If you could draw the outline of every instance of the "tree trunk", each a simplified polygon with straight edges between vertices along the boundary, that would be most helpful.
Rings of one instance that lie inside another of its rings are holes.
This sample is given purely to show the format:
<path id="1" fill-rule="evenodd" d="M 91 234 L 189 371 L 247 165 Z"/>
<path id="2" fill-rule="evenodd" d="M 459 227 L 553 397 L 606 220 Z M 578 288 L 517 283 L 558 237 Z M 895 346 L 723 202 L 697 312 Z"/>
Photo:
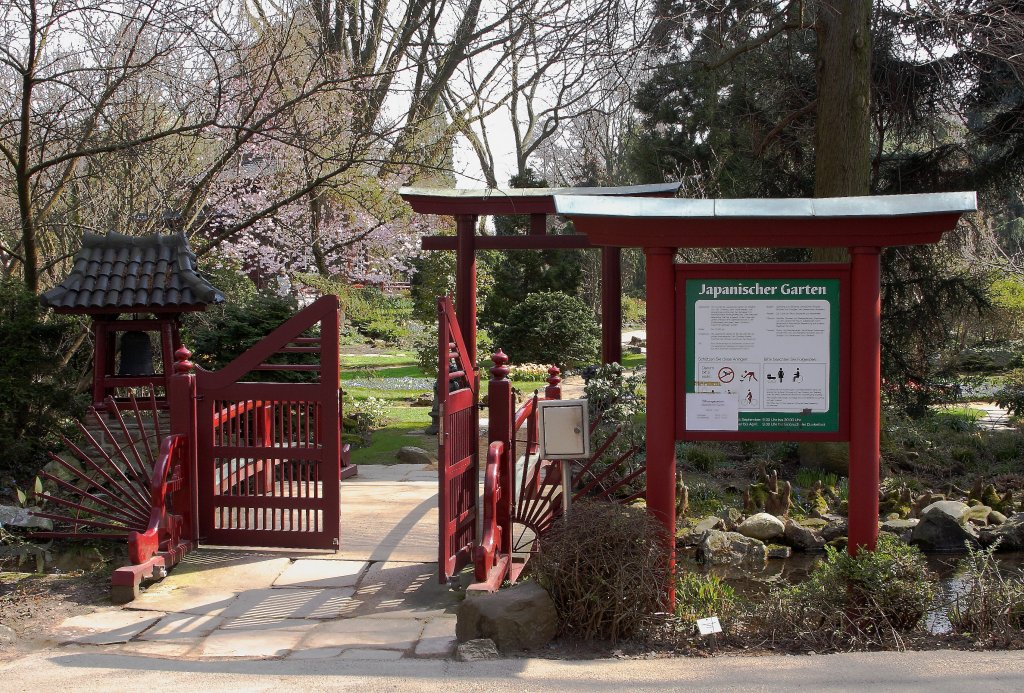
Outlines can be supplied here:
<path id="1" fill-rule="evenodd" d="M 823 0 L 818 3 L 816 30 L 818 41 L 816 63 L 817 109 L 815 140 L 815 197 L 852 196 L 867 195 L 870 191 L 870 128 L 871 40 L 870 26 L 871 0 L 850 0 L 838 3 Z M 815 261 L 845 261 L 845 249 L 816 249 L 814 255 Z"/>

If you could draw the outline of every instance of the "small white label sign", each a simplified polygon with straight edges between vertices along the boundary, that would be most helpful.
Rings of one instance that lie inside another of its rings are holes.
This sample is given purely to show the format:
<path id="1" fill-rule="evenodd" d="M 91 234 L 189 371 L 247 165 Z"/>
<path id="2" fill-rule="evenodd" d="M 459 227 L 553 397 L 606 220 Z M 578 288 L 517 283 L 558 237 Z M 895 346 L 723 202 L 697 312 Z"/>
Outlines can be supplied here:
<path id="1" fill-rule="evenodd" d="M 699 619 L 696 621 L 700 634 L 704 636 L 722 632 L 722 628 L 718 617 L 709 617 L 705 618 Z"/>
<path id="2" fill-rule="evenodd" d="M 739 404 L 736 395 L 732 394 L 704 393 L 686 393 L 686 429 L 692 431 L 737 431 L 739 427 Z"/>

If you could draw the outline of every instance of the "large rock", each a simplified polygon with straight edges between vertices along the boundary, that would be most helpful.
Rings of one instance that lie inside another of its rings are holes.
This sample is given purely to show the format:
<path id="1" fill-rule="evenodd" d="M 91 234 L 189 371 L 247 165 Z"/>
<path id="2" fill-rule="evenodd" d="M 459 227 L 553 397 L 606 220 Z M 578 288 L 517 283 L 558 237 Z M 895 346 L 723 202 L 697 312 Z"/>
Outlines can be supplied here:
<path id="1" fill-rule="evenodd" d="M 743 521 L 743 515 L 737 508 L 729 507 L 720 512 L 719 516 L 723 521 L 725 531 L 735 531 L 736 527 Z"/>
<path id="2" fill-rule="evenodd" d="M 15 527 L 23 529 L 36 529 L 44 531 L 53 531 L 53 523 L 50 519 L 35 516 L 30 513 L 41 510 L 35 507 L 25 508 L 13 506 L 0 505 L 0 527 Z"/>
<path id="3" fill-rule="evenodd" d="M 784 539 L 789 545 L 798 550 L 805 551 L 822 551 L 826 542 L 820 533 L 809 527 L 805 527 L 791 519 L 785 524 Z"/>
<path id="4" fill-rule="evenodd" d="M 681 542 L 684 546 L 695 546 L 700 543 L 704 535 L 707 531 L 725 529 L 725 524 L 721 517 L 711 516 L 702 519 L 694 526 L 685 530 L 680 534 Z"/>
<path id="5" fill-rule="evenodd" d="M 847 536 L 848 530 L 848 520 L 845 518 L 830 518 L 827 523 L 820 530 L 822 538 L 827 542 L 831 542 L 838 538 Z"/>
<path id="6" fill-rule="evenodd" d="M 401 448 L 396 455 L 399 462 L 407 464 L 428 465 L 436 463 L 436 458 L 430 454 L 427 450 L 413 446 L 406 446 Z"/>
<path id="7" fill-rule="evenodd" d="M 457 611 L 456 637 L 461 643 L 483 638 L 490 638 L 500 651 L 510 651 L 534 649 L 545 645 L 553 639 L 557 633 L 558 620 L 554 605 L 548 593 L 535 582 L 530 581 L 490 594 L 472 595 L 462 602 Z"/>
<path id="8" fill-rule="evenodd" d="M 997 526 L 991 526 L 980 530 L 980 540 L 986 545 L 990 545 L 996 541 L 1000 541 L 999 549 L 1017 551 L 1024 550 L 1024 511 L 1012 515 L 1001 524 Z"/>
<path id="9" fill-rule="evenodd" d="M 910 542 L 927 551 L 964 551 L 968 545 L 974 547 L 979 546 L 978 530 L 968 522 L 970 508 L 966 504 L 956 501 L 936 501 L 922 510 L 920 520 L 911 533 Z"/>
<path id="10" fill-rule="evenodd" d="M 990 513 L 993 512 L 992 508 L 988 506 L 979 504 L 979 505 L 970 506 L 966 515 L 966 520 L 977 525 L 987 525 Z"/>
<path id="11" fill-rule="evenodd" d="M 770 541 L 783 538 L 785 531 L 785 524 L 777 517 L 768 513 L 758 513 L 749 517 L 738 526 L 736 531 L 745 536 L 765 541 Z"/>
<path id="12" fill-rule="evenodd" d="M 743 535 L 736 532 L 724 532 L 716 530 L 712 530 L 707 532 L 698 547 L 697 554 L 698 559 L 709 565 L 730 565 L 746 569 L 763 570 L 767 562 L 767 548 L 761 540 Z"/>
<path id="13" fill-rule="evenodd" d="M 900 538 L 902 542 L 909 543 L 914 529 L 919 523 L 920 519 L 900 519 L 889 519 L 882 523 L 881 530 L 895 535 Z"/>
<path id="14" fill-rule="evenodd" d="M 466 662 L 496 659 L 500 657 L 499 653 L 494 642 L 490 639 L 482 638 L 461 643 L 457 646 L 456 655 L 456 661 Z"/>

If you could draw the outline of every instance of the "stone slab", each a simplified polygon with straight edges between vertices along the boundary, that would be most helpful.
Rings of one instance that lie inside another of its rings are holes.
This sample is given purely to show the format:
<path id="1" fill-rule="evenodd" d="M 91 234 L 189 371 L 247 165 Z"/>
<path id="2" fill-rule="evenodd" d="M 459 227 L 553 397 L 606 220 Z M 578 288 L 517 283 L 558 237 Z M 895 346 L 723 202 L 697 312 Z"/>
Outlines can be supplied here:
<path id="1" fill-rule="evenodd" d="M 358 648 L 385 649 L 404 651 L 411 649 L 423 630 L 423 623 L 414 619 L 404 619 L 360 617 L 324 622 L 310 632 L 301 643 L 302 648 L 317 648 L 334 647 L 343 649 Z"/>
<path id="2" fill-rule="evenodd" d="M 437 561 L 437 482 L 364 482 L 351 484 L 343 483 L 341 490 L 341 545 L 336 557 L 344 560 L 403 561 Z"/>
<path id="3" fill-rule="evenodd" d="M 134 610 L 143 610 L 211 615 L 217 615 L 236 599 L 237 593 L 233 591 L 227 591 L 213 587 L 198 585 L 177 585 L 173 580 L 173 575 L 149 589 L 125 607 Z"/>
<path id="4" fill-rule="evenodd" d="M 347 660 L 371 660 L 380 661 L 397 660 L 402 658 L 403 653 L 397 650 L 375 649 L 361 649 L 357 648 L 343 651 L 338 659 Z"/>
<path id="5" fill-rule="evenodd" d="M 201 614 L 173 613 L 166 616 L 150 628 L 141 634 L 138 639 L 144 641 L 184 642 L 197 640 L 208 635 L 223 623 L 223 617 Z"/>
<path id="6" fill-rule="evenodd" d="M 284 619 L 337 619 L 353 614 L 357 606 L 353 599 L 354 588 L 322 589 L 268 589 L 248 590 L 240 594 L 224 612 L 224 617 L 240 623 L 245 622 L 257 624 Z"/>
<path id="7" fill-rule="evenodd" d="M 457 593 L 451 591 L 447 585 L 437 583 L 437 563 L 399 562 L 383 562 L 372 564 L 361 580 L 356 591 L 355 600 L 359 603 L 353 614 L 357 616 L 369 616 L 377 618 L 415 618 L 426 620 L 448 613 L 454 613 L 459 601 Z"/>
<path id="8" fill-rule="evenodd" d="M 297 559 L 273 582 L 273 587 L 304 588 L 338 588 L 353 587 L 368 565 L 365 561 L 334 560 L 328 561 L 317 559 Z"/>
<path id="9" fill-rule="evenodd" d="M 304 660 L 327 659 L 338 657 L 344 651 L 340 648 L 332 648 L 326 647 L 324 648 L 305 648 L 294 650 L 287 658 L 293 660 Z"/>
<path id="10" fill-rule="evenodd" d="M 177 659 L 190 656 L 202 644 L 200 639 L 176 641 L 154 641 L 137 639 L 123 644 L 117 649 L 119 653 L 136 656 L 157 657 L 172 659 Z"/>
<path id="11" fill-rule="evenodd" d="M 291 563 L 288 557 L 259 554 L 238 550 L 201 550 L 188 553 L 163 581 L 167 585 L 177 587 L 198 586 L 226 591 L 241 591 L 250 589 L 269 588 Z"/>
<path id="12" fill-rule="evenodd" d="M 159 612 L 133 611 L 117 609 L 99 611 L 67 618 L 59 626 L 56 633 L 57 638 L 63 642 L 71 642 L 82 644 L 102 645 L 124 643 L 130 641 L 166 615 Z"/>
<path id="13" fill-rule="evenodd" d="M 227 621 L 220 629 L 216 630 L 204 639 L 199 654 L 205 657 L 277 657 L 284 656 L 297 648 L 300 641 L 316 627 L 318 621 L 297 619 L 283 619 L 259 623 Z"/>
<path id="14" fill-rule="evenodd" d="M 430 620 L 426 625 L 415 648 L 415 655 L 419 657 L 443 657 L 450 656 L 454 651 L 457 644 L 456 631 L 456 619 L 448 615 Z"/>

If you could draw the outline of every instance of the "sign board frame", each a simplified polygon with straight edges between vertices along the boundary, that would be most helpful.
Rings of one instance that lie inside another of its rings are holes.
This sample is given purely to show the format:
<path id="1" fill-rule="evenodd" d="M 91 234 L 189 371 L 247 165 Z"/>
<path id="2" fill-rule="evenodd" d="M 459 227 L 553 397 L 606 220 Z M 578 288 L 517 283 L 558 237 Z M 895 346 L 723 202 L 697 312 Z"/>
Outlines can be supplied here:
<path id="1" fill-rule="evenodd" d="M 683 441 L 739 441 L 746 440 L 769 441 L 825 441 L 840 442 L 849 440 L 850 392 L 850 266 L 845 264 L 772 263 L 768 264 L 681 264 L 675 265 L 676 319 L 676 439 Z M 686 426 L 686 397 L 691 380 L 696 375 L 689 367 L 693 354 L 695 336 L 689 313 L 691 298 L 687 294 L 687 282 L 697 280 L 712 281 L 755 282 L 760 281 L 772 284 L 787 280 L 797 282 L 822 279 L 838 281 L 838 319 L 831 322 L 838 325 L 838 334 L 830 333 L 830 341 L 838 341 L 838 367 L 830 360 L 830 380 L 833 372 L 839 381 L 836 388 L 830 382 L 829 411 L 835 411 L 835 424 L 830 430 L 804 431 L 788 427 L 776 430 L 688 430 Z"/>

